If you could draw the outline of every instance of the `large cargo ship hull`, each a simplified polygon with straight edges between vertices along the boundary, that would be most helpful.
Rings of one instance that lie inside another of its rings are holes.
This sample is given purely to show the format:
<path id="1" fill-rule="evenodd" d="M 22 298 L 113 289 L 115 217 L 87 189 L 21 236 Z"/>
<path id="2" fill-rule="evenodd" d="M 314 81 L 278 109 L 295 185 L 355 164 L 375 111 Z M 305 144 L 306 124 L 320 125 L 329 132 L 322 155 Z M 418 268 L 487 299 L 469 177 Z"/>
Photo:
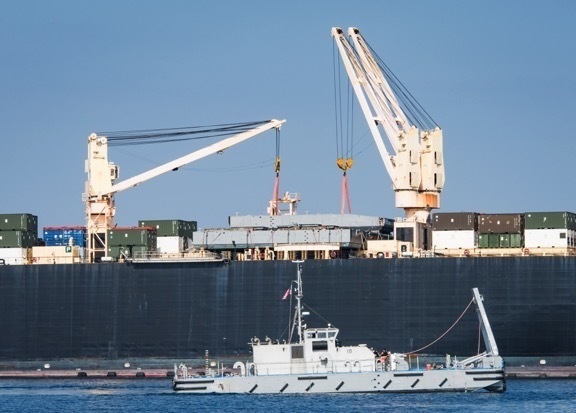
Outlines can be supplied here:
<path id="1" fill-rule="evenodd" d="M 292 308 L 289 297 L 282 299 L 294 276 L 294 264 L 289 261 L 254 261 L 248 262 L 163 263 L 133 264 L 128 263 L 0 266 L 0 360 L 50 360 L 84 358 L 117 359 L 140 358 L 194 359 L 203 357 L 207 349 L 211 355 L 240 355 L 248 353 L 248 343 L 255 334 L 261 339 L 287 339 Z M 485 298 L 485 304 L 501 354 L 507 358 L 562 359 L 572 363 L 576 360 L 576 256 L 560 257 L 530 257 L 308 260 L 303 265 L 306 295 L 303 300 L 310 312 L 311 324 L 332 323 L 347 333 L 339 338 L 346 344 L 364 343 L 376 350 L 387 349 L 402 353 L 417 350 L 433 341 L 450 328 L 469 303 L 471 289 L 477 286 Z M 420 353 L 443 355 L 465 355 L 478 350 L 479 334 L 477 316 L 469 311 L 445 338 Z"/>

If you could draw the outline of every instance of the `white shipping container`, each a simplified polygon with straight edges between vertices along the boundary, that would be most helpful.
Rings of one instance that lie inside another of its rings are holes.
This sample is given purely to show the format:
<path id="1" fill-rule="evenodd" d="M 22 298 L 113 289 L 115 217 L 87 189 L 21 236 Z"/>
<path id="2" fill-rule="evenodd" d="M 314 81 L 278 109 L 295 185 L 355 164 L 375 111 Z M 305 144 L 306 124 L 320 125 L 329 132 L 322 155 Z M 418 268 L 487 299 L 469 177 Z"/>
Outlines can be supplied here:
<path id="1" fill-rule="evenodd" d="M 25 248 L 0 248 L 0 259 L 4 260 L 4 265 L 21 265 L 28 264 L 28 250 Z"/>
<path id="2" fill-rule="evenodd" d="M 469 249 L 476 248 L 478 244 L 478 234 L 472 230 L 454 230 L 452 231 L 433 231 L 432 236 L 432 245 L 435 250 L 442 249 Z"/>
<path id="3" fill-rule="evenodd" d="M 185 237 L 173 236 L 158 236 L 157 239 L 157 251 L 160 253 L 177 253 L 185 251 Z"/>
<path id="4" fill-rule="evenodd" d="M 525 248 L 553 248 L 558 247 L 562 248 L 574 246 L 574 236 L 575 232 L 573 230 L 563 229 L 527 229 L 525 232 Z"/>

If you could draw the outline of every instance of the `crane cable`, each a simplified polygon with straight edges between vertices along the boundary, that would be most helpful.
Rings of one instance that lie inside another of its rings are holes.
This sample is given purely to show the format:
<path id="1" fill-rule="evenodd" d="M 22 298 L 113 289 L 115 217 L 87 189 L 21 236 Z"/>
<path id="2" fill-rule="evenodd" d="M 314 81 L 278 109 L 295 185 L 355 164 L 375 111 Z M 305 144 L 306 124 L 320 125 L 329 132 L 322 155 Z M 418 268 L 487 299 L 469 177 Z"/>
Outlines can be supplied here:
<path id="1" fill-rule="evenodd" d="M 334 98 L 335 118 L 337 165 L 343 172 L 341 188 L 341 213 L 344 214 L 346 210 L 351 214 L 351 206 L 348 183 L 347 172 L 353 165 L 353 157 L 352 159 L 353 147 L 353 99 L 349 81 L 347 84 L 346 125 L 346 131 L 343 125 L 344 122 L 342 98 L 342 93 L 341 66 L 339 63 L 338 54 L 335 43 L 333 45 L 333 58 Z"/>
<path id="2" fill-rule="evenodd" d="M 269 215 L 279 215 L 279 209 L 278 204 L 280 200 L 279 197 L 279 183 L 280 163 L 281 159 L 280 158 L 280 130 L 276 128 L 276 149 L 275 172 L 275 178 L 272 197 L 270 204 L 270 210 Z"/>

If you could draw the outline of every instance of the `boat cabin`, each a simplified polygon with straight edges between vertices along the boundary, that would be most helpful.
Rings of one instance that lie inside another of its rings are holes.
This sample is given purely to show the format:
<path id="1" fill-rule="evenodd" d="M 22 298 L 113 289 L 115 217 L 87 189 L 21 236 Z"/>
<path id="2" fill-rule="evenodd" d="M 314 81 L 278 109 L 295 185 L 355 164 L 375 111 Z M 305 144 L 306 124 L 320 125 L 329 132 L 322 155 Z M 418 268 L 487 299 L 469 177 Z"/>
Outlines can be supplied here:
<path id="1" fill-rule="evenodd" d="M 302 341 L 297 343 L 290 343 L 276 344 L 269 340 L 263 343 L 258 340 L 252 340 L 253 363 L 249 363 L 248 372 L 258 375 L 322 373 L 364 371 L 374 371 L 376 367 L 375 354 L 365 345 L 343 347 L 337 338 L 339 330 L 331 325 L 325 328 L 311 328 L 303 329 Z"/>

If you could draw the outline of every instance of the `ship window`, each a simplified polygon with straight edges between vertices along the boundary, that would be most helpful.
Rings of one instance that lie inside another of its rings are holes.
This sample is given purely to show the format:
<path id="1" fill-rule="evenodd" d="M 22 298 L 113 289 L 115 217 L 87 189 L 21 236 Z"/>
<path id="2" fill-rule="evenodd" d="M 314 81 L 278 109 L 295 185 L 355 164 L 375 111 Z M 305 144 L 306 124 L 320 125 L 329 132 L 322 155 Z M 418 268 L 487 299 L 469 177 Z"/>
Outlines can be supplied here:
<path id="1" fill-rule="evenodd" d="M 564 239 L 566 238 L 566 234 L 567 233 L 563 232 L 561 233 L 560 234 L 560 239 Z"/>
<path id="2" fill-rule="evenodd" d="M 413 228 L 407 227 L 400 227 L 396 228 L 396 241 L 413 242 L 414 240 L 414 233 Z"/>
<path id="3" fill-rule="evenodd" d="M 319 332 L 318 334 L 318 338 L 326 338 L 326 332 Z"/>
<path id="4" fill-rule="evenodd" d="M 332 331 L 328 333 L 330 338 L 334 337 L 336 336 L 336 332 L 334 331 Z"/>
<path id="5" fill-rule="evenodd" d="M 313 351 L 326 351 L 328 348 L 328 342 L 326 341 L 316 341 L 312 343 L 312 347 Z"/>
<path id="6" fill-rule="evenodd" d="M 300 359 L 304 358 L 304 355 L 303 346 L 298 345 L 294 345 L 292 346 L 291 347 L 291 355 L 292 359 Z"/>

